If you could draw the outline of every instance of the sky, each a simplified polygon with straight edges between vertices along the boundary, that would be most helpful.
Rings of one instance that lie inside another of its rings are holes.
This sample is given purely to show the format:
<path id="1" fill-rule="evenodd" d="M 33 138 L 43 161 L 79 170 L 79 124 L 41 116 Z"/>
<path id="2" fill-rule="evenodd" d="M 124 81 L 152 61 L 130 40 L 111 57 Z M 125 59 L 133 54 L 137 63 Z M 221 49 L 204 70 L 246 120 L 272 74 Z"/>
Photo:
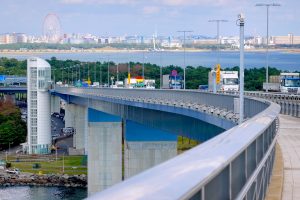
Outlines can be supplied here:
<path id="1" fill-rule="evenodd" d="M 266 7 L 255 7 L 255 3 L 272 3 L 274 1 L 257 0 L 0 0 L 0 33 L 15 32 L 20 32 L 35 35 L 39 35 L 43 34 L 43 25 L 45 16 L 49 13 L 54 13 L 59 17 L 63 33 L 89 33 L 101 36 L 114 36 L 137 35 L 152 36 L 156 31 L 158 35 L 169 36 L 176 36 L 180 34 L 178 30 L 191 30 L 193 35 L 216 36 L 216 23 L 209 23 L 208 20 L 217 19 L 224 19 L 229 21 L 220 25 L 220 35 L 225 36 L 229 36 L 238 35 L 240 28 L 236 25 L 237 15 L 242 12 L 245 16 L 245 35 L 266 35 Z M 270 19 L 269 28 L 270 35 L 286 35 L 289 33 L 296 35 L 300 35 L 300 0 L 279 0 L 274 2 L 282 5 L 279 7 L 271 7 L 269 14 Z"/>

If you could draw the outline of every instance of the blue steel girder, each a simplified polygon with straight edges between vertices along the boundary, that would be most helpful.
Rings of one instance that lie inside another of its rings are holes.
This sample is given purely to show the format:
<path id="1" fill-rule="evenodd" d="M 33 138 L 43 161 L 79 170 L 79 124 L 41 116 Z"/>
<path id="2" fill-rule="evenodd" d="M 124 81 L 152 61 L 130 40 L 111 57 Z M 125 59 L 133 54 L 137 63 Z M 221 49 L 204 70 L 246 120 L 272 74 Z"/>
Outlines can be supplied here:
<path id="1" fill-rule="evenodd" d="M 107 113 L 120 116 L 123 118 L 154 128 L 184 136 L 200 141 L 205 141 L 221 133 L 226 129 L 232 128 L 235 124 L 231 121 L 214 116 L 209 114 L 191 110 L 185 108 L 163 105 L 123 100 L 97 96 L 87 96 L 78 94 L 74 95 L 63 94 L 56 92 L 52 92 L 53 95 L 57 95 L 62 97 L 70 103 L 81 105 Z"/>
<path id="2" fill-rule="evenodd" d="M 25 87 L 0 87 L 0 93 L 9 94 L 23 93 L 27 93 L 27 88 Z"/>

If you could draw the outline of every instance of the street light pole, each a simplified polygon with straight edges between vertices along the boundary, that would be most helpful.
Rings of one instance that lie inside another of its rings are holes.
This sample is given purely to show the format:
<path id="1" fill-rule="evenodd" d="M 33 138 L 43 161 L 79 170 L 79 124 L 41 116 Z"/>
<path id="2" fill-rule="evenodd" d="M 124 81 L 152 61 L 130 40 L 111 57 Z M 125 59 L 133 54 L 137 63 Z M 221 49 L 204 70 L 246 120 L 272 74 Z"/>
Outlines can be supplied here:
<path id="1" fill-rule="evenodd" d="M 219 34 L 220 26 L 220 22 L 228 22 L 227 20 L 221 19 L 213 19 L 215 20 L 210 20 L 207 22 L 213 22 L 217 24 L 217 64 L 220 64 L 220 40 L 221 42 L 220 37 L 220 32 Z M 217 89 L 216 80 L 216 73 L 214 73 L 216 72 L 212 73 L 213 79 L 213 93 L 216 93 Z M 214 67 L 212 67 L 212 70 L 214 70 Z"/>
<path id="2" fill-rule="evenodd" d="M 110 80 L 109 68 L 110 66 L 109 65 L 109 61 L 108 59 L 107 66 L 107 70 L 108 78 L 107 76 L 108 80 L 108 87 L 110 87 L 110 82 L 109 78 Z"/>
<path id="3" fill-rule="evenodd" d="M 67 69 L 68 69 L 67 76 L 68 77 L 67 80 L 67 84 L 69 84 L 69 74 L 70 66 L 68 66 Z"/>
<path id="4" fill-rule="evenodd" d="M 61 68 L 61 73 L 62 81 L 62 85 L 64 81 L 63 80 L 63 74 L 64 68 Z"/>
<path id="5" fill-rule="evenodd" d="M 143 58 L 142 71 L 143 82 L 145 83 L 144 70 L 144 58 L 145 56 L 143 51 Z"/>
<path id="6" fill-rule="evenodd" d="M 79 80 L 81 83 L 81 75 L 80 71 L 81 67 L 81 63 L 80 62 L 79 69 Z"/>
<path id="7" fill-rule="evenodd" d="M 176 32 L 180 32 L 184 34 L 184 40 L 183 44 L 184 48 L 184 67 L 183 65 L 184 71 L 184 89 L 186 89 L 186 77 L 185 79 L 186 73 L 186 50 L 185 39 L 186 33 L 190 33 L 194 31 L 182 30 L 182 31 L 178 31 Z"/>
<path id="8" fill-rule="evenodd" d="M 268 3 L 270 4 L 264 3 L 259 3 L 254 6 L 261 7 L 263 6 L 267 8 L 267 36 L 266 40 L 267 38 L 266 54 L 266 92 L 268 92 L 268 90 L 269 84 L 268 86 L 269 78 L 269 74 L 268 70 L 269 66 L 268 67 L 269 63 L 269 8 L 270 6 L 277 7 L 281 6 L 280 4 L 274 3 Z"/>
<path id="9" fill-rule="evenodd" d="M 96 63 L 95 61 L 94 68 L 94 82 L 96 82 Z"/>
<path id="10" fill-rule="evenodd" d="M 101 88 L 102 86 L 102 65 L 100 61 L 99 71 L 99 75 L 100 77 L 99 78 Z"/>
<path id="11" fill-rule="evenodd" d="M 63 166 L 62 172 L 64 175 L 64 167 L 65 169 L 64 164 L 64 152 L 63 154 L 63 164 L 62 162 Z"/>
<path id="12" fill-rule="evenodd" d="M 119 80 L 119 62 L 117 65 L 117 83 Z"/>
<path id="13" fill-rule="evenodd" d="M 238 18 L 240 29 L 240 81 L 239 92 L 240 90 L 239 99 L 239 124 L 241 124 L 243 122 L 244 118 L 244 15 L 239 13 Z"/>
<path id="14" fill-rule="evenodd" d="M 70 85 L 73 85 L 74 81 L 73 71 L 74 65 L 73 67 L 72 65 L 71 70 L 72 84 Z"/>
<path id="15" fill-rule="evenodd" d="M 162 61 L 162 51 L 160 51 L 160 89 L 162 89 L 162 70 L 163 66 Z M 175 83 L 176 85 L 176 80 Z M 176 76 L 175 77 L 176 79 Z"/>

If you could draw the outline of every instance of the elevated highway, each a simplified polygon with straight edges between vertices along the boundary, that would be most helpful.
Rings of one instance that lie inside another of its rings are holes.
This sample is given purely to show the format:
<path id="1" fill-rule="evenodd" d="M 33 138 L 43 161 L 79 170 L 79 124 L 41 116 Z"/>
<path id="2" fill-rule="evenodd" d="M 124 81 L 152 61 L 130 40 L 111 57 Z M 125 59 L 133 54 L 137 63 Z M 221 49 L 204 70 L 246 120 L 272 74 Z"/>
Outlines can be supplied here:
<path id="1" fill-rule="evenodd" d="M 272 171 L 278 126 L 277 117 L 280 111 L 280 107 L 272 102 L 253 98 L 245 98 L 245 115 L 247 119 L 244 123 L 237 125 L 238 114 L 234 113 L 234 103 L 237 96 L 205 93 L 192 91 L 146 90 L 104 89 L 56 88 L 50 93 L 64 99 L 69 103 L 82 105 L 111 114 L 131 119 L 140 123 L 177 134 L 185 133 L 192 138 L 204 141 L 208 141 L 184 153 L 145 171 L 90 197 L 90 199 L 264 199 Z M 213 128 L 203 131 L 199 125 L 204 122 L 210 123 Z M 167 125 L 169 119 L 174 120 L 173 126 Z M 89 155 L 93 149 L 88 149 Z M 210 134 L 206 134 L 211 130 Z"/>
<path id="2" fill-rule="evenodd" d="M 120 175 L 116 181 L 98 190 L 105 190 L 89 197 L 93 199 L 264 199 L 272 171 L 275 152 L 275 145 L 277 137 L 278 123 L 277 117 L 279 113 L 296 117 L 300 117 L 300 108 L 299 95 L 276 94 L 257 92 L 245 92 L 245 115 L 246 119 L 243 124 L 237 125 L 239 115 L 235 111 L 237 107 L 234 94 L 214 94 L 196 91 L 115 89 L 105 88 L 85 88 L 57 87 L 50 91 L 52 98 L 62 98 L 67 102 L 72 114 L 68 114 L 69 119 L 67 123 L 77 125 L 78 145 L 86 149 L 86 154 L 94 157 L 93 152 L 96 146 L 107 145 L 103 143 L 95 143 L 93 147 L 89 147 L 99 136 L 96 130 L 116 130 L 119 135 L 131 121 L 144 125 L 143 129 L 159 130 L 178 135 L 182 135 L 200 141 L 204 143 L 180 155 L 173 158 L 174 153 L 166 156 L 158 162 L 149 163 L 133 173 L 125 177 L 125 181 L 117 183 L 121 181 Z M 118 155 L 118 160 L 122 156 L 127 156 L 129 164 L 139 165 L 138 162 L 129 161 L 138 141 L 145 146 L 145 137 L 139 138 L 132 142 L 130 134 L 126 132 L 125 137 L 127 144 L 124 155 Z M 154 152 L 164 152 L 163 148 L 174 147 L 168 143 L 174 144 L 174 136 L 163 138 L 152 136 L 158 141 L 165 142 L 161 149 Z M 118 124 L 119 128 L 107 124 L 103 127 L 104 121 L 94 119 L 101 115 Z M 0 92 L 26 92 L 26 88 L 14 88 L 0 88 Z M 293 197 L 297 197 L 297 184 L 293 184 Z M 94 174 L 95 168 L 89 167 L 89 174 Z M 152 143 L 151 148 L 158 147 L 158 143 Z M 95 112 L 92 118 L 87 114 L 91 112 Z M 139 159 L 145 159 L 148 155 L 144 154 Z M 74 119 L 79 115 L 86 116 L 79 119 Z M 95 174 L 102 175 L 103 171 L 99 171 Z M 289 172 L 287 168 L 286 175 L 290 177 Z M 153 168 L 153 163 L 159 164 Z M 291 180 L 295 183 L 295 179 L 284 179 Z M 271 102 L 279 104 L 281 108 L 277 105 Z M 108 134 L 103 138 L 108 138 Z"/>

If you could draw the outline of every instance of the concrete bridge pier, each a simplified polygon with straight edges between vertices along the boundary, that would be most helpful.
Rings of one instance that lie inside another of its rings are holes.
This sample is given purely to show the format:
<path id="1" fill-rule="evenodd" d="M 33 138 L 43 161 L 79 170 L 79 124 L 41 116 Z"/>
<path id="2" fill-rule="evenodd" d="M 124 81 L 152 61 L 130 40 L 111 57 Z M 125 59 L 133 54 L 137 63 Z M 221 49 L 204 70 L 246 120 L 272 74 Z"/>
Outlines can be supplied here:
<path id="1" fill-rule="evenodd" d="M 88 126 L 89 126 L 88 137 L 88 193 L 89 196 L 96 192 L 101 191 L 117 183 L 122 181 L 122 122 L 120 117 L 115 116 L 104 113 L 93 109 L 89 109 L 88 118 L 89 121 Z"/>
<path id="2" fill-rule="evenodd" d="M 87 145 L 88 119 L 88 108 L 85 106 L 81 106 L 73 104 L 66 104 L 65 107 L 65 127 L 73 127 L 75 131 L 73 138 L 73 143 L 75 148 L 77 152 L 76 154 L 83 154 L 87 155 Z"/>
<path id="3" fill-rule="evenodd" d="M 124 157 L 125 179 L 135 175 L 145 170 L 161 163 L 177 155 L 177 135 L 144 126 L 135 122 L 127 120 L 125 125 L 124 152 Z"/>
<path id="4" fill-rule="evenodd" d="M 55 112 L 60 113 L 60 97 L 52 95 L 51 96 L 51 100 L 50 98 L 51 102 L 51 113 Z"/>

